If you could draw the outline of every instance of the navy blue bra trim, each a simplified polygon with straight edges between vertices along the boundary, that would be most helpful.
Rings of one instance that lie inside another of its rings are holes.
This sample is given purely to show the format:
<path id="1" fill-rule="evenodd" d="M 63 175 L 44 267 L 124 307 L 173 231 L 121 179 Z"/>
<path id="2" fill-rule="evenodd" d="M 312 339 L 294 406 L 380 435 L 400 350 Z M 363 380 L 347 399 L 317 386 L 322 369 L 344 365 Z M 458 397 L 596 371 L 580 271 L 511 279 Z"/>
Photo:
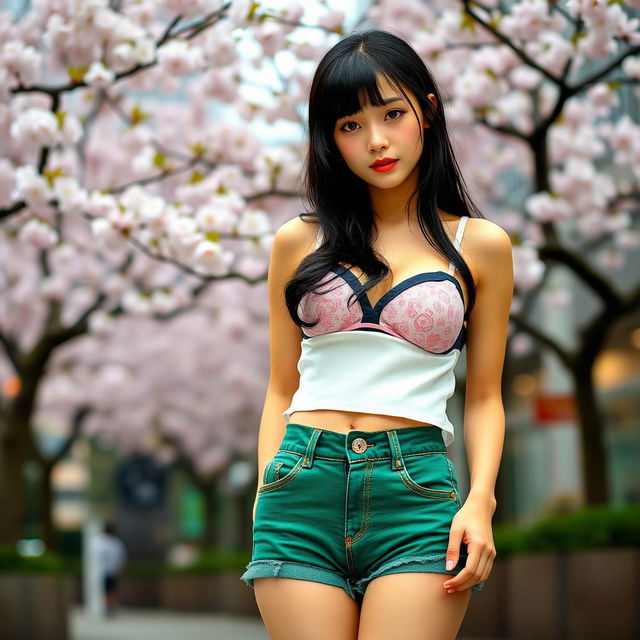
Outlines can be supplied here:
<path id="1" fill-rule="evenodd" d="M 417 274 L 408 278 L 394 286 L 380 298 L 376 304 L 372 305 L 366 292 L 360 299 L 360 304 L 363 314 L 362 322 L 380 324 L 380 315 L 387 304 L 399 294 L 412 286 L 423 282 L 448 280 L 454 283 L 459 294 L 464 308 L 465 304 L 464 295 L 460 284 L 454 276 L 444 271 L 437 271 L 425 272 Z M 348 267 L 341 265 L 336 269 L 330 270 L 348 283 L 351 289 L 358 295 L 362 290 L 364 286 Z M 454 344 L 446 351 L 434 355 L 444 355 L 455 349 L 462 350 L 466 340 L 466 328 L 463 324 Z M 370 327 L 359 327 L 353 331 L 375 331 L 386 333 L 383 329 L 378 330 Z M 303 330 L 302 335 L 303 339 L 307 339 L 312 336 L 307 336 Z"/>
<path id="2" fill-rule="evenodd" d="M 381 313 L 385 306 L 394 298 L 402 292 L 415 285 L 424 282 L 449 280 L 455 285 L 461 299 L 464 309 L 465 303 L 464 295 L 459 281 L 451 274 L 438 270 L 440 271 L 423 272 L 410 277 L 394 286 L 388 291 L 372 306 L 367 294 L 362 297 L 361 301 L 365 315 L 369 314 L 373 314 L 373 320 L 362 320 L 368 322 L 378 322 Z M 337 269 L 332 269 L 333 272 L 339 275 L 346 281 L 357 294 L 363 289 L 362 283 L 348 267 L 342 265 Z"/>

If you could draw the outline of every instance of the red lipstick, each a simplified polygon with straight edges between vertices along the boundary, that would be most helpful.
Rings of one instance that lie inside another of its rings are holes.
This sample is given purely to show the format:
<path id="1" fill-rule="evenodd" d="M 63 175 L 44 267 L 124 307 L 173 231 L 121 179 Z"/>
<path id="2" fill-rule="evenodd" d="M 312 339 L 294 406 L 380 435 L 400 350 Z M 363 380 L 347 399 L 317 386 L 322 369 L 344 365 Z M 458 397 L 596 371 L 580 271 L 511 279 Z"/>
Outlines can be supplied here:
<path id="1" fill-rule="evenodd" d="M 370 166 L 373 170 L 380 172 L 388 171 L 395 167 L 399 159 L 390 158 L 386 157 L 385 158 L 379 159 L 373 162 Z"/>

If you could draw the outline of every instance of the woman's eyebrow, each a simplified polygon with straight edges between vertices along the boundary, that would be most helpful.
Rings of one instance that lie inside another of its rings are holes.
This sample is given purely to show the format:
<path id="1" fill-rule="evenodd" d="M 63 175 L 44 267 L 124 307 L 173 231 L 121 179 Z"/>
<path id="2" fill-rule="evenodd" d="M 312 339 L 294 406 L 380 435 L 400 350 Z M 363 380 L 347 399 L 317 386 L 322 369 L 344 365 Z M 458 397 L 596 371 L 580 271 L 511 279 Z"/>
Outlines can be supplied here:
<path id="1" fill-rule="evenodd" d="M 391 103 L 404 100 L 403 98 L 396 96 L 394 96 L 383 100 L 381 105 L 379 106 L 386 106 Z M 362 113 L 362 109 L 351 114 L 346 115 L 339 119 L 339 120 Z"/>
<path id="2" fill-rule="evenodd" d="M 394 96 L 383 101 L 383 105 L 381 106 L 385 106 L 391 103 L 398 101 L 402 101 L 404 99 L 403 98 L 396 96 Z"/>

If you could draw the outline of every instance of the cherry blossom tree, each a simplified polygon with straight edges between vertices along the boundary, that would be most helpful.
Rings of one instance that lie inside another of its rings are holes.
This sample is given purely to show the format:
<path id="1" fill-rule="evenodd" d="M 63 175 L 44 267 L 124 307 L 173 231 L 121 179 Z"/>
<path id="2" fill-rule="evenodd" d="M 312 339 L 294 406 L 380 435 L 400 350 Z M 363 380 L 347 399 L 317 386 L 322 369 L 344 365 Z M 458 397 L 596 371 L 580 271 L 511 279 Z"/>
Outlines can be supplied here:
<path id="1" fill-rule="evenodd" d="M 319 18 L 306 19 L 307 4 L 290 3 L 277 11 L 251 1 L 170 0 L 129 3 L 103 0 L 35 0 L 24 15 L 0 14 L 0 253 L 2 257 L 0 335 L 5 357 L 0 363 L 4 379 L 0 443 L 0 542 L 19 538 L 23 507 L 22 467 L 27 460 L 42 460 L 33 423 L 55 413 L 56 396 L 69 393 L 65 421 L 77 435 L 81 428 L 110 437 L 124 448 L 154 443 L 166 458 L 184 455 L 205 478 L 223 468 L 221 446 L 243 412 L 249 416 L 259 383 L 253 380 L 242 396 L 217 409 L 202 402 L 200 378 L 213 372 L 195 356 L 203 329 L 186 332 L 202 305 L 227 280 L 246 286 L 265 281 L 274 221 L 282 202 L 297 202 L 303 150 L 300 144 L 267 145 L 250 129 L 254 122 L 301 124 L 310 76 L 323 52 L 344 32 L 344 15 L 318 3 Z M 608 496 L 600 410 L 594 394 L 593 365 L 613 325 L 639 308 L 640 288 L 621 294 L 602 271 L 624 264 L 625 251 L 638 247 L 637 204 L 640 143 L 638 124 L 628 115 L 612 119 L 621 100 L 637 99 L 640 74 L 637 2 L 520 0 L 372 2 L 360 27 L 381 26 L 406 37 L 430 66 L 444 91 L 448 121 L 459 141 L 457 155 L 483 212 L 513 235 L 516 281 L 509 350 L 515 355 L 531 338 L 557 355 L 574 378 L 582 438 L 587 502 L 604 502 Z M 547 277 L 562 266 L 602 302 L 602 309 L 580 327 L 574 348 L 568 348 L 531 320 Z M 249 64 L 259 71 L 267 67 L 277 78 L 277 89 L 248 76 L 240 50 L 246 38 L 257 49 Z M 177 331 L 161 357 L 163 376 L 155 377 L 152 337 Z M 525 184 L 528 196 L 511 203 L 508 185 Z M 269 99 L 259 103 L 244 91 L 259 84 Z M 209 411 L 229 423 L 208 428 L 203 415 Z M 234 387 L 216 358 L 222 392 Z M 180 405 L 166 408 L 167 424 L 155 412 L 164 400 Z M 212 333 L 230 343 L 229 335 L 211 321 Z M 181 381 L 165 370 L 180 361 Z M 288 71 L 276 63 L 281 54 L 289 57 Z M 135 328 L 142 318 L 149 323 L 141 336 Z M 185 426 L 190 415 L 199 426 L 191 431 Z M 104 381 L 113 393 L 99 396 Z M 187 372 L 198 372 L 186 385 Z"/>
<path id="2" fill-rule="evenodd" d="M 388 0 L 374 4 L 368 16 L 408 38 L 446 90 L 448 122 L 455 130 L 463 173 L 471 178 L 476 196 L 487 216 L 509 231 L 513 242 L 515 287 L 510 326 L 509 356 L 517 356 L 539 345 L 556 355 L 573 379 L 582 451 L 582 466 L 587 504 L 608 503 L 609 493 L 603 437 L 604 418 L 595 393 L 594 366 L 614 326 L 640 309 L 640 281 L 625 293 L 616 286 L 615 273 L 624 271 L 627 252 L 639 248 L 638 209 L 640 170 L 640 126 L 623 107 L 638 104 L 640 77 L 640 1 L 610 2 L 603 0 L 570 0 L 552 3 L 544 0 L 461 2 L 395 2 Z M 590 317 L 578 318 L 570 346 L 550 328 L 533 321 L 544 295 L 547 303 L 570 311 L 579 286 L 600 303 Z M 569 272 L 575 284 L 569 289 L 545 295 L 545 282 L 559 269 Z M 509 200 L 507 189 L 521 184 L 527 195 L 516 203 Z"/>
<path id="3" fill-rule="evenodd" d="M 57 350 L 51 358 L 48 375 L 42 384 L 34 423 L 59 432 L 62 442 L 55 455 L 44 462 L 48 471 L 81 433 L 85 437 L 95 437 L 99 446 L 113 448 L 121 455 L 140 451 L 155 457 L 160 463 L 180 467 L 202 495 L 205 542 L 213 545 L 216 539 L 214 501 L 218 488 L 226 484 L 231 464 L 251 458 L 255 448 L 256 428 L 268 378 L 267 307 L 266 285 L 242 285 L 229 280 L 202 294 L 197 308 L 160 323 L 148 317 L 123 316 L 117 323 L 101 327 Z M 46 540 L 53 540 L 53 527 L 49 502 L 44 498 L 41 506 Z"/>
<path id="4" fill-rule="evenodd" d="M 0 253 L 2 257 L 0 335 L 4 356 L 0 366 L 4 379 L 0 431 L 0 543 L 20 538 L 24 512 L 23 468 L 27 460 L 39 463 L 44 471 L 43 504 L 50 500 L 50 473 L 84 428 L 103 413 L 86 376 L 67 409 L 68 436 L 62 449 L 48 457 L 38 442 L 36 421 L 51 404 L 42 400 L 47 380 L 54 389 L 64 378 L 54 364 L 90 340 L 113 331 L 128 319 L 145 319 L 165 339 L 178 316 L 184 314 L 195 323 L 193 312 L 227 280 L 249 286 L 265 281 L 274 223 L 287 201 L 297 202 L 301 152 L 297 143 L 267 145 L 250 129 L 253 120 L 301 122 L 296 108 L 306 91 L 312 62 L 341 33 L 344 14 L 317 6 L 312 22 L 305 24 L 305 7 L 293 2 L 275 11 L 250 1 L 178 0 L 124 2 L 101 0 L 35 0 L 22 15 L 0 13 Z M 221 453 L 203 434 L 217 430 L 200 422 L 190 435 L 175 441 L 204 473 L 215 473 Z M 251 80 L 246 64 L 278 79 L 275 87 Z M 255 381 L 237 386 L 244 409 L 255 399 Z M 167 362 L 179 360 L 186 338 L 167 344 Z M 230 354 L 223 332 L 211 318 L 210 335 L 222 340 L 217 351 Z M 281 71 L 275 55 L 287 48 L 290 60 L 287 76 Z M 246 96 L 242 90 L 258 83 L 269 100 Z M 144 344 L 128 345 L 133 357 L 144 362 Z M 240 48 L 248 40 L 258 53 L 248 60 Z M 239 372 L 228 362 L 217 361 L 231 379 Z M 156 397 L 138 407 L 150 419 Z M 128 365 L 105 360 L 105 372 Z M 117 442 L 139 441 L 129 432 Z M 254 349 L 255 370 L 259 372 L 260 352 Z M 139 376 L 151 374 L 153 366 L 140 369 Z M 135 429 L 145 433 L 150 424 L 138 424 Z M 131 426 L 120 413 L 113 420 Z M 217 409 L 222 422 L 226 416 L 224 406 Z M 223 390 L 226 375 L 217 374 Z M 88 369 L 87 361 L 73 366 Z"/>

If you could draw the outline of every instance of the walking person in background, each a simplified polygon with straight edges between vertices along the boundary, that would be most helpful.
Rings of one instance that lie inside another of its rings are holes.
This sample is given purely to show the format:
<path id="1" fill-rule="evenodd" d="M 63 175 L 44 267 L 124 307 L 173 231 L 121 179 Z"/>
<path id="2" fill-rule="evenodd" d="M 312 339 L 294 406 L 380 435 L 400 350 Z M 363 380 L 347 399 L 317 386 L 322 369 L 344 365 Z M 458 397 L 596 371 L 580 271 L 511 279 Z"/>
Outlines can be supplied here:
<path id="1" fill-rule="evenodd" d="M 124 544 L 118 537 L 114 523 L 109 522 L 105 524 L 103 533 L 99 534 L 95 542 L 95 550 L 101 573 L 106 603 L 106 614 L 109 618 L 115 615 L 118 602 L 118 586 L 121 573 L 127 559 L 127 553 Z"/>

